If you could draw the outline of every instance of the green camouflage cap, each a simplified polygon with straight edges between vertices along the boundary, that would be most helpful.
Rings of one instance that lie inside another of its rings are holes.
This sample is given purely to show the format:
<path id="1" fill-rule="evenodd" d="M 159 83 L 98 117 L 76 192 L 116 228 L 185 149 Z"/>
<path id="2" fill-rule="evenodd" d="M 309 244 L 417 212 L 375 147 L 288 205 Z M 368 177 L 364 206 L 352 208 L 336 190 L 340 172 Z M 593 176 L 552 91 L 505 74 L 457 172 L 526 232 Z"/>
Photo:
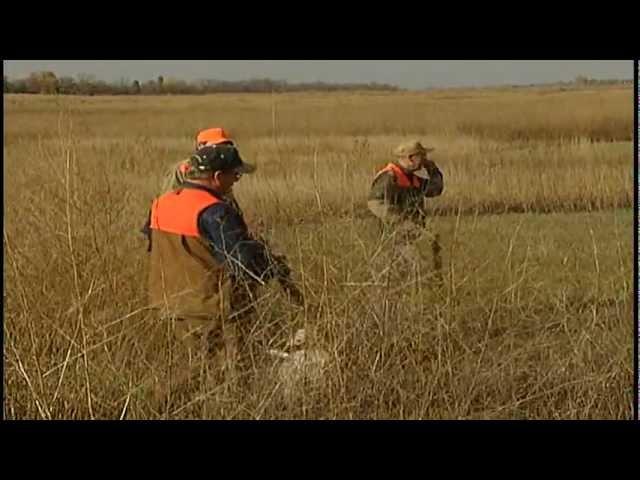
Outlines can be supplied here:
<path id="1" fill-rule="evenodd" d="M 221 144 L 217 145 L 206 146 L 199 149 L 191 157 L 189 161 L 192 168 L 198 172 L 234 171 L 240 173 L 253 173 L 256 167 L 243 161 L 236 147 L 228 144 Z"/>

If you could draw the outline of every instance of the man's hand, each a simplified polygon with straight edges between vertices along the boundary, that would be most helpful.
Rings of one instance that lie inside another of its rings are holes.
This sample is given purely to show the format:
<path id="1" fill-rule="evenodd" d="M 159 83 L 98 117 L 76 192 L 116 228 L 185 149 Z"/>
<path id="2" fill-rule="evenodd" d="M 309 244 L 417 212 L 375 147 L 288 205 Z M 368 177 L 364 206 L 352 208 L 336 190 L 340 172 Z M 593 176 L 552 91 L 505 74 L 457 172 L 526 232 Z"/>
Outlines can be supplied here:
<path id="1" fill-rule="evenodd" d="M 278 279 L 279 283 L 283 289 L 289 296 L 292 302 L 299 306 L 304 306 L 304 296 L 300 290 L 294 282 L 288 277 L 284 278 L 280 277 Z"/>
<path id="2" fill-rule="evenodd" d="M 431 160 L 427 158 L 425 158 L 422 162 L 422 167 L 424 167 L 430 175 L 438 170 L 438 168 L 434 161 Z"/>
<path id="3" fill-rule="evenodd" d="M 276 269 L 276 277 L 280 285 L 294 303 L 300 306 L 304 306 L 304 296 L 297 286 L 291 278 L 291 270 L 289 266 L 285 255 L 272 255 Z"/>
<path id="4" fill-rule="evenodd" d="M 271 258 L 276 272 L 275 276 L 280 279 L 288 279 L 291 274 L 291 270 L 287 263 L 286 256 L 280 255 L 271 254 Z"/>
<path id="5" fill-rule="evenodd" d="M 271 262 L 271 267 L 274 271 L 274 275 L 281 287 L 288 295 L 292 302 L 300 306 L 304 306 L 304 296 L 295 283 L 291 280 L 291 270 L 285 255 L 274 254 L 266 238 L 258 236 L 260 242 L 262 242 Z"/>

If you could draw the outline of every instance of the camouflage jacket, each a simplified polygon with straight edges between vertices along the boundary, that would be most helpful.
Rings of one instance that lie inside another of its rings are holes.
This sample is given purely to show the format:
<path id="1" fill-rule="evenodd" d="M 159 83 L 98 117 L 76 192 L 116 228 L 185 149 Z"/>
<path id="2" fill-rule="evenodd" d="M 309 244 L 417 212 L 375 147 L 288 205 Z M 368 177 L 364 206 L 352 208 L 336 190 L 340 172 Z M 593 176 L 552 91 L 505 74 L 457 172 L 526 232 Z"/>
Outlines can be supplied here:
<path id="1" fill-rule="evenodd" d="M 436 166 L 428 172 L 430 178 L 424 179 L 405 172 L 410 179 L 419 178 L 419 187 L 401 188 L 392 172 L 385 172 L 378 175 L 373 181 L 368 198 L 368 206 L 374 215 L 383 220 L 391 220 L 400 218 L 407 219 L 417 219 L 423 215 L 423 203 L 425 198 L 438 196 L 442 193 L 444 184 L 442 172 Z"/>

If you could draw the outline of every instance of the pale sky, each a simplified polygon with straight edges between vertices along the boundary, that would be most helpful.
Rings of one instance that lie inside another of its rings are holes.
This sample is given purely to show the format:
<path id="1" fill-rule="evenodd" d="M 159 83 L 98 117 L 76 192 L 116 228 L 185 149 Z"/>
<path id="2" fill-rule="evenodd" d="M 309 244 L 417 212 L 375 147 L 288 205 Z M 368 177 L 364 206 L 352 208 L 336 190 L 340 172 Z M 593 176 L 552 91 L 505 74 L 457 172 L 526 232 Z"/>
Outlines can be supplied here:
<path id="1" fill-rule="evenodd" d="M 366 83 L 370 82 L 389 83 L 403 88 L 414 89 L 433 87 L 473 86 L 542 83 L 573 80 L 578 74 L 598 79 L 610 78 L 633 79 L 633 60 L 600 60 L 596 61 L 578 60 L 565 61 L 561 60 L 454 60 L 450 61 L 434 60 L 200 60 L 45 60 L 4 60 L 4 74 L 11 79 L 25 77 L 33 71 L 51 70 L 58 76 L 74 76 L 81 73 L 94 75 L 98 79 L 110 82 L 124 78 L 130 81 L 155 79 L 160 75 L 190 81 L 198 79 L 243 80 L 261 77 L 292 82 L 349 82 Z"/>

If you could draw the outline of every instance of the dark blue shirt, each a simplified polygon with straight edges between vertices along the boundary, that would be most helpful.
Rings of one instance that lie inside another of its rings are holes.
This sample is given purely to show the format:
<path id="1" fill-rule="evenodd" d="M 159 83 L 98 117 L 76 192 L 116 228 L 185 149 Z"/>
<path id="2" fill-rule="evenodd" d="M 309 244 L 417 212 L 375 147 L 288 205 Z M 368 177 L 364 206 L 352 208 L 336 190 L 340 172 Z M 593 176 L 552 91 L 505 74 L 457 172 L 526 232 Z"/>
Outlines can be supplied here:
<path id="1" fill-rule="evenodd" d="M 257 277 L 264 281 L 271 277 L 269 256 L 264 244 L 252 238 L 239 210 L 230 203 L 225 201 L 213 205 L 203 210 L 199 216 L 198 225 L 201 236 L 207 241 L 215 259 L 226 266 L 232 275 L 238 278 Z"/>

